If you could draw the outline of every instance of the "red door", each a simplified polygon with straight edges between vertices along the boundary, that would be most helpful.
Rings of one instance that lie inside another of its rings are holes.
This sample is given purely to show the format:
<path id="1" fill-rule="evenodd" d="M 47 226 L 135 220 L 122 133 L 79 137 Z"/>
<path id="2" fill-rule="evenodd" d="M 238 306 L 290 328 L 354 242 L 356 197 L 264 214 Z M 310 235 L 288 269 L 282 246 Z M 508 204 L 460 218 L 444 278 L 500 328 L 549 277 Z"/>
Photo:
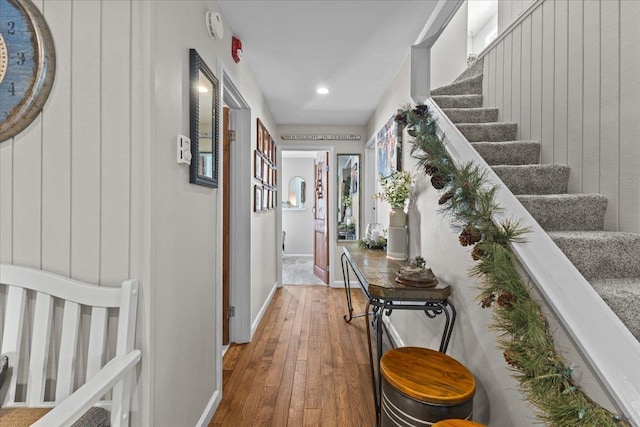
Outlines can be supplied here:
<path id="1" fill-rule="evenodd" d="M 328 234 L 329 230 L 328 201 L 328 153 L 319 154 L 314 166 L 315 187 L 314 202 L 314 274 L 325 283 L 329 284 L 329 238 Z"/>

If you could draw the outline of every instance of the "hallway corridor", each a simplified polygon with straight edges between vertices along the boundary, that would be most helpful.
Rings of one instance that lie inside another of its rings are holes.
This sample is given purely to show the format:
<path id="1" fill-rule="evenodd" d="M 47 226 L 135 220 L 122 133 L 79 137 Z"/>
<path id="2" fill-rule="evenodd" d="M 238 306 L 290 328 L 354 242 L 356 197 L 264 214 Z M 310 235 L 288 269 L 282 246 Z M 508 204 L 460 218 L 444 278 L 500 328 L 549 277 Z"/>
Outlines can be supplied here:
<path id="1" fill-rule="evenodd" d="M 270 305 L 251 342 L 243 345 L 232 345 L 224 356 L 223 399 L 209 426 L 324 426 L 346 426 L 363 427 L 376 425 L 366 342 L 365 318 L 354 319 L 350 325 L 341 318 L 346 311 L 344 290 L 318 286 L 286 286 L 277 290 Z M 355 312 L 363 311 L 365 301 L 361 292 L 355 291 L 353 295 Z"/>

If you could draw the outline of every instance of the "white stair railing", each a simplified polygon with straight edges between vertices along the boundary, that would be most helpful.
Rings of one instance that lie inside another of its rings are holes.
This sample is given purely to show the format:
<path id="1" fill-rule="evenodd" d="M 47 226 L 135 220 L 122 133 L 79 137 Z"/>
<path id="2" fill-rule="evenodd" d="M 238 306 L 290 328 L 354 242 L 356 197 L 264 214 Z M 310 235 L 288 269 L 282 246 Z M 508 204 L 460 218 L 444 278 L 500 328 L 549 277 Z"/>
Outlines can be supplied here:
<path id="1" fill-rule="evenodd" d="M 569 335 L 622 413 L 634 425 L 640 425 L 640 344 L 626 327 L 599 296 L 592 287 L 505 185 L 486 162 L 475 150 L 458 129 L 429 97 L 426 102 L 437 121 L 448 153 L 457 165 L 473 162 L 485 171 L 488 183 L 500 187 L 495 200 L 504 210 L 494 215 L 494 222 L 499 223 L 508 217 L 523 219 L 524 225 L 532 231 L 526 235 L 526 243 L 512 243 L 512 249 L 550 308 L 560 321 Z"/>

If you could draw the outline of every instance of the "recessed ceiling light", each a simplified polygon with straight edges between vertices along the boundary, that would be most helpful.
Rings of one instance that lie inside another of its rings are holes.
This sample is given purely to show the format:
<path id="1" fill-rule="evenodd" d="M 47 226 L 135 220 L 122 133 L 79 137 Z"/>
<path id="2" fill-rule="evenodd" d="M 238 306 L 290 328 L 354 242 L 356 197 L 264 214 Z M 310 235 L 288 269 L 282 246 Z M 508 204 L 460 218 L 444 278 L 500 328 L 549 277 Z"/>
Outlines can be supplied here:
<path id="1" fill-rule="evenodd" d="M 325 95 L 329 93 L 329 89 L 325 87 L 321 87 L 317 88 L 317 93 L 320 94 Z"/>

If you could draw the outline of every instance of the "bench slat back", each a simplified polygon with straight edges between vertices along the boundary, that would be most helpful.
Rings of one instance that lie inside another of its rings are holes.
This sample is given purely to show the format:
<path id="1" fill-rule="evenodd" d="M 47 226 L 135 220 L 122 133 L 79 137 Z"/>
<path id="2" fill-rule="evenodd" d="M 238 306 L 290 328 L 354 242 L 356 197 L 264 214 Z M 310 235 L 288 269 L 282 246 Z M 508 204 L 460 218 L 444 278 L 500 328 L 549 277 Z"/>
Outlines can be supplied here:
<path id="1" fill-rule="evenodd" d="M 42 271 L 13 265 L 0 264 L 0 287 L 6 287 L 6 312 L 0 314 L 3 318 L 0 352 L 9 356 L 9 379 L 0 391 L 1 406 L 52 406 L 53 402 L 45 401 L 48 380 L 55 381 L 55 402 L 59 403 L 71 394 L 74 390 L 96 374 L 107 363 L 110 309 L 118 309 L 115 355 L 122 355 L 133 350 L 137 309 L 138 280 L 127 280 L 119 287 L 96 286 Z M 115 408 L 119 417 L 129 412 L 129 391 L 121 386 L 113 390 L 112 420 Z M 61 329 L 56 332 L 55 319 L 60 306 L 57 298 L 63 302 Z M 16 401 L 25 384 L 17 373 L 27 371 L 26 393 Z M 88 344 L 85 337 L 81 337 L 82 329 L 86 330 L 87 321 L 89 325 Z M 82 347 L 86 353 L 86 360 L 77 360 L 78 354 L 83 354 Z M 21 349 L 28 349 L 29 354 L 20 354 Z M 88 312 L 90 319 L 84 319 Z M 86 366 L 86 374 L 82 370 Z"/>

